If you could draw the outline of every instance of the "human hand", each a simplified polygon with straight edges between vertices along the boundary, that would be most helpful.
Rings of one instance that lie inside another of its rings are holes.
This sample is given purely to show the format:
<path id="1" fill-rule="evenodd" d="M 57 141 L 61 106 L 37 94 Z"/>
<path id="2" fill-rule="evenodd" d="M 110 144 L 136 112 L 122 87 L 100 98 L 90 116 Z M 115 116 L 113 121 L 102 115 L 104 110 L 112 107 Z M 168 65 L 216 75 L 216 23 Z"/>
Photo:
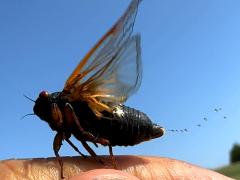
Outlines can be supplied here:
<path id="1" fill-rule="evenodd" d="M 104 164 L 96 163 L 94 159 L 90 158 L 84 159 L 80 157 L 63 157 L 64 166 L 63 167 L 64 172 L 63 173 L 65 178 L 73 180 L 114 179 L 130 179 L 134 180 L 139 179 L 148 179 L 150 180 L 161 179 L 220 179 L 224 180 L 231 179 L 216 172 L 193 165 L 182 161 L 166 158 L 158 157 L 136 156 L 115 156 L 119 170 L 112 169 L 112 164 L 109 158 L 105 156 L 102 157 Z M 0 180 L 26 179 L 43 179 L 45 180 L 60 179 L 60 168 L 58 162 L 55 158 L 37 158 L 33 159 L 9 160 L 0 161 Z"/>

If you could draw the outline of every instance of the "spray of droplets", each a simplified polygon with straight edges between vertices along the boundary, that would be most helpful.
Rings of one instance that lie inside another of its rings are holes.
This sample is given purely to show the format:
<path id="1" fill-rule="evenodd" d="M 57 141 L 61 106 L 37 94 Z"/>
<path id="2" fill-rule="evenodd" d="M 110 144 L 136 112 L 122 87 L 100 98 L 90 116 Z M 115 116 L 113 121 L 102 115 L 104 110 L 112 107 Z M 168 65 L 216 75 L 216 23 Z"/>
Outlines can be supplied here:
<path id="1" fill-rule="evenodd" d="M 204 118 L 203 116 L 199 123 L 193 124 L 193 126 L 189 128 L 177 129 L 167 129 L 166 131 L 170 132 L 179 133 L 184 133 L 188 132 L 195 127 L 199 128 L 203 127 L 206 122 L 211 121 L 211 119 L 209 119 L 206 115 Z M 216 113 L 219 117 L 220 115 L 220 118 L 225 120 L 227 119 L 227 115 L 223 115 L 223 112 L 221 107 L 217 107 L 213 109 L 212 112 Z"/>

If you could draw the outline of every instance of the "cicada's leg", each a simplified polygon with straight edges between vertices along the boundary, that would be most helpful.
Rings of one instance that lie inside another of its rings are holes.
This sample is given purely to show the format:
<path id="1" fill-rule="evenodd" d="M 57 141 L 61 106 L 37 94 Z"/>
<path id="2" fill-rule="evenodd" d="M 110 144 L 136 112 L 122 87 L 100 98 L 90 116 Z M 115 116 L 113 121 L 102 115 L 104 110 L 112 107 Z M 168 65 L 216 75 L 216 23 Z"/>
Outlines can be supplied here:
<path id="1" fill-rule="evenodd" d="M 95 143 L 99 143 L 103 145 L 109 145 L 109 141 L 105 139 L 96 137 L 92 134 L 89 132 L 84 130 L 81 125 L 79 120 L 74 111 L 73 107 L 68 103 L 66 103 L 65 108 L 65 112 L 66 118 L 69 124 L 73 124 L 77 125 L 79 132 L 78 139 L 81 140 L 89 141 Z"/>
<path id="2" fill-rule="evenodd" d="M 52 123 L 49 123 L 50 126 L 53 130 L 57 130 L 62 128 L 63 122 L 63 117 L 61 111 L 56 103 L 52 103 L 51 108 Z M 54 139 L 53 144 L 53 149 L 56 157 L 59 163 L 60 167 L 60 174 L 62 179 L 64 178 L 63 175 L 63 162 L 58 152 L 59 152 L 60 148 L 61 148 L 62 142 L 64 138 L 64 136 L 63 132 L 59 131 L 58 131 Z"/>
<path id="3" fill-rule="evenodd" d="M 55 137 L 53 143 L 53 149 L 56 157 L 59 163 L 60 167 L 60 172 L 62 180 L 64 178 L 63 173 L 63 162 L 58 152 L 59 152 L 60 149 L 62 144 L 63 138 L 63 134 L 58 132 Z"/>
<path id="4" fill-rule="evenodd" d="M 51 113 L 52 121 L 53 122 L 49 123 L 50 127 L 54 130 L 62 129 L 63 123 L 63 116 L 61 111 L 56 103 L 52 103 L 51 106 Z"/>
<path id="5" fill-rule="evenodd" d="M 72 125 L 76 125 L 80 132 L 80 133 L 84 132 L 84 130 L 81 125 L 80 122 L 77 117 L 72 106 L 70 105 L 72 104 L 66 103 L 65 105 L 64 112 L 65 110 L 65 115 L 67 123 L 67 124 Z"/>
<path id="6" fill-rule="evenodd" d="M 84 147 L 93 158 L 98 162 L 102 164 L 103 164 L 103 162 L 101 158 L 97 156 L 97 155 L 94 151 L 86 142 L 86 141 L 81 140 L 81 142 Z"/>
<path id="7" fill-rule="evenodd" d="M 79 134 L 75 134 L 76 138 L 81 141 L 81 142 L 84 147 L 93 158 L 97 161 L 102 163 L 102 161 L 99 157 L 98 159 L 96 154 L 91 148 L 85 141 L 89 141 L 93 142 L 96 138 L 89 132 L 85 131 L 82 127 L 79 120 L 74 111 L 73 107 L 68 103 L 66 103 L 65 106 L 65 116 L 68 123 L 69 124 L 73 124 L 77 126 L 79 131 Z"/>
<path id="8" fill-rule="evenodd" d="M 103 138 L 100 138 L 96 137 L 89 132 L 84 130 L 81 125 L 79 120 L 74 111 L 73 107 L 68 103 L 66 103 L 65 108 L 65 115 L 67 120 L 69 124 L 73 124 L 73 123 L 77 126 L 79 130 L 79 134 L 75 134 L 75 135 L 79 141 L 80 140 L 84 147 L 89 153 L 95 159 L 100 162 L 102 162 L 101 160 L 97 160 L 97 156 L 96 154 L 86 142 L 87 141 L 89 141 L 93 143 L 97 146 L 96 142 L 97 143 L 101 143 L 99 144 L 105 145 L 105 146 L 110 144 L 109 141 Z"/>
<path id="9" fill-rule="evenodd" d="M 65 139 L 72 148 L 82 156 L 84 157 L 82 158 L 87 158 L 87 156 L 80 152 L 78 148 L 69 140 L 71 139 L 66 138 Z"/>
<path id="10" fill-rule="evenodd" d="M 113 154 L 112 146 L 110 145 L 109 141 L 103 138 L 99 138 L 97 139 L 98 143 L 106 145 L 108 145 L 109 149 L 109 152 L 113 167 L 116 169 L 117 169 L 117 165 L 116 160 Z M 97 159 L 97 155 L 95 153 L 91 148 L 85 141 L 81 141 L 81 143 L 82 143 L 84 147 L 89 153 L 93 158 L 101 163 L 103 163 L 101 159 Z"/>
<path id="11" fill-rule="evenodd" d="M 114 168 L 117 169 L 117 165 L 116 160 L 113 154 L 112 146 L 110 144 L 109 146 L 109 152 L 112 163 Z"/>

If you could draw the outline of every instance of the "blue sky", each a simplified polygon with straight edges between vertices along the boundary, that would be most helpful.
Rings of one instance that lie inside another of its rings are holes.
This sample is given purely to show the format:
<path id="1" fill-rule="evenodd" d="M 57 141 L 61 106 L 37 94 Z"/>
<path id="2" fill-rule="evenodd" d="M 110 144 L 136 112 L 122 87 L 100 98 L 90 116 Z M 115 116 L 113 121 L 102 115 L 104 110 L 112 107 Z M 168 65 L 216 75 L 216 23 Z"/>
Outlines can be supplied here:
<path id="1" fill-rule="evenodd" d="M 189 133 L 173 133 L 169 132 L 163 137 L 131 147 L 115 147 L 113 151 L 117 154 L 152 155 L 168 157 L 182 160 L 205 167 L 213 168 L 228 164 L 230 150 L 234 142 L 240 143 L 239 121 L 240 117 L 240 13 L 240 1 L 212 0 L 191 1 L 163 0 L 146 0 L 141 3 L 137 17 L 134 31 L 142 34 L 143 81 L 139 91 L 127 101 L 127 105 L 139 109 L 148 114 L 153 121 L 168 129 L 178 129 L 189 128 Z M 33 103 L 25 98 L 24 93 L 35 100 L 42 89 L 50 92 L 61 91 L 65 81 L 82 57 L 113 24 L 124 11 L 130 1 L 126 0 L 117 1 L 107 0 L 78 0 L 66 1 L 60 0 L 46 1 L 48 0 L 34 1 L 0 0 L 0 59 L 1 103 L 0 107 L 1 117 L 0 135 L 1 139 L 0 154 L 0 159 L 40 157 L 54 156 L 52 148 L 52 143 L 55 132 L 51 131 L 47 124 L 41 121 L 36 117 L 30 117 L 20 120 L 21 116 L 32 112 Z M 65 143 L 61 151 L 61 155 L 78 155 Z M 101 147 L 94 150 L 99 154 L 108 154 L 108 148 Z M 215 112 L 213 108 L 222 108 L 220 112 Z M 209 121 L 202 120 L 205 116 Z M 199 123 L 202 127 L 196 127 Z"/>

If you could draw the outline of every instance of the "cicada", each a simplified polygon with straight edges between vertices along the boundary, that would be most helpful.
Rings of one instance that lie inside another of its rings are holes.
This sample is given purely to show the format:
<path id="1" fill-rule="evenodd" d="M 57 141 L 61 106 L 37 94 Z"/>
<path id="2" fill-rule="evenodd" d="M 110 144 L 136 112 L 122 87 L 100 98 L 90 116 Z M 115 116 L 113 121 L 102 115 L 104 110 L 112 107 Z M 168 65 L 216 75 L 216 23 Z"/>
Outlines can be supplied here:
<path id="1" fill-rule="evenodd" d="M 42 91 L 37 99 L 33 108 L 34 113 L 41 119 L 49 124 L 52 130 L 57 132 L 53 142 L 53 146 L 54 152 L 60 164 L 61 170 L 61 177 L 63 177 L 63 164 L 59 154 L 63 139 L 78 152 L 84 156 L 70 140 L 72 135 L 81 142 L 84 147 L 96 160 L 100 161 L 96 154 L 87 143 L 88 142 L 109 147 L 109 152 L 114 166 L 116 166 L 112 150 L 112 146 L 132 146 L 151 139 L 161 137 L 164 133 L 164 129 L 150 120 L 146 114 L 136 109 L 125 106 L 124 103 L 130 96 L 138 90 L 141 83 L 142 74 L 140 34 L 132 35 L 133 28 L 140 0 L 132 0 L 129 6 L 125 12 L 112 27 L 96 44 L 85 56 L 80 62 L 65 83 L 63 90 L 60 92 L 49 93 L 46 91 Z"/>

